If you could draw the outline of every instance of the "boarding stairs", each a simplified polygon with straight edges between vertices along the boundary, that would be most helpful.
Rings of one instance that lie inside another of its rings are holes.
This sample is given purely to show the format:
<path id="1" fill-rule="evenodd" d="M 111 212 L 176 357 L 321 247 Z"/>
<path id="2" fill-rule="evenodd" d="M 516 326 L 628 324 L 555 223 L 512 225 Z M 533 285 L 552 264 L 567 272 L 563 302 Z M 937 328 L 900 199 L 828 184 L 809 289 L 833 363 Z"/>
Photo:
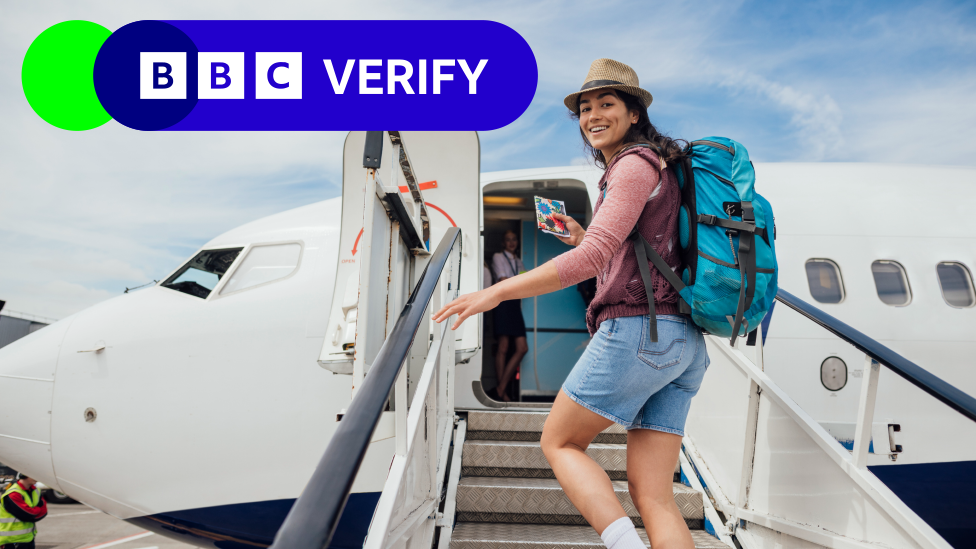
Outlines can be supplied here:
<path id="1" fill-rule="evenodd" d="M 539 442 L 548 411 L 472 411 L 467 413 L 466 424 L 454 441 L 463 447 L 460 478 L 456 494 L 456 515 L 450 539 L 450 549 L 545 549 L 556 547 L 563 549 L 589 549 L 603 547 L 602 539 L 586 522 L 562 491 L 541 449 Z M 615 424 L 596 437 L 586 451 L 608 474 L 620 501 L 645 544 L 649 544 L 641 519 L 628 493 L 626 464 L 626 430 Z M 704 530 L 703 493 L 680 482 L 680 469 L 676 463 L 673 490 L 675 500 L 691 531 L 697 547 L 703 549 L 724 549 L 729 547 Z"/>
<path id="2" fill-rule="evenodd" d="M 335 292 L 332 319 L 340 322 L 322 350 L 320 365 L 352 376 L 353 396 L 315 472 L 277 534 L 272 549 L 327 549 L 375 432 L 393 425 L 396 447 L 390 467 L 366 472 L 386 478 L 363 549 L 509 549 L 596 548 L 604 545 L 562 492 L 538 444 L 548 412 L 541 408 L 455 409 L 456 373 L 471 356 L 469 349 L 455 347 L 466 337 L 430 320 L 433 313 L 464 291 L 462 268 L 471 243 L 458 226 L 434 229 L 400 132 L 388 132 L 396 162 L 386 186 L 379 175 L 385 131 L 346 139 L 364 151 L 365 185 L 344 183 L 342 247 L 361 245 L 362 255 L 338 273 L 356 285 Z M 765 373 L 761 331 L 754 347 L 705 336 L 712 364 L 690 412 L 673 486 L 674 496 L 699 548 L 951 549 L 950 545 L 868 469 L 869 454 L 886 453 L 887 428 L 875 437 L 874 415 L 880 369 L 886 368 L 957 413 L 962 428 L 974 428 L 976 400 L 847 325 L 780 288 L 777 300 L 799 322 L 813 322 L 863 354 L 865 362 L 852 452 L 845 448 Z M 637 527 L 643 526 L 627 491 L 625 432 L 616 425 L 599 434 L 587 451 L 609 474 L 621 503 Z M 442 140 L 436 158 L 450 165 L 477 164 L 477 154 L 463 162 L 441 133 L 430 138 Z M 409 192 L 398 191 L 397 177 L 405 178 Z M 346 217 L 360 214 L 351 231 Z M 359 158 L 346 150 L 346 163 Z M 891 445 L 892 460 L 902 448 Z M 476 245 L 473 258 L 483 256 Z"/>

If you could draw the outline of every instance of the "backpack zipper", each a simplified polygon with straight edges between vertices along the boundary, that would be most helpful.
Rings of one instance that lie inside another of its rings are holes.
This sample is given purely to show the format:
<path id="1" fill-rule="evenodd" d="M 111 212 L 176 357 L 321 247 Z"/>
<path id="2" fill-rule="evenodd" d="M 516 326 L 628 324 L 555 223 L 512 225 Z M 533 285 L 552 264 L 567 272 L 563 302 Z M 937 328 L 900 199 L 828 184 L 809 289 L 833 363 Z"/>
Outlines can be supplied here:
<path id="1" fill-rule="evenodd" d="M 729 153 L 734 155 L 734 151 L 729 147 L 716 142 L 705 140 L 699 140 L 691 143 L 692 146 L 700 144 L 723 150 Z"/>
<path id="2" fill-rule="evenodd" d="M 703 168 L 693 168 L 698 169 L 706 172 L 710 174 L 716 178 L 723 183 L 735 189 L 736 188 L 733 182 L 717 174 L 710 170 Z"/>

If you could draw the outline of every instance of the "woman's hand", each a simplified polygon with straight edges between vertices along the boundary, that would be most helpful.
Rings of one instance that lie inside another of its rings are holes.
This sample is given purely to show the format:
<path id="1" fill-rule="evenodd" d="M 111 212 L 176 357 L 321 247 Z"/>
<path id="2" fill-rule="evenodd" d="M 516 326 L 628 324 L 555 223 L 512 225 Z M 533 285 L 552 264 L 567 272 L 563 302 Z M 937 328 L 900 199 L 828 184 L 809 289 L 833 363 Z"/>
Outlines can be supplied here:
<path id="1" fill-rule="evenodd" d="M 582 242 L 586 232 L 572 217 L 566 215 L 553 213 L 552 217 L 564 223 L 570 233 L 569 237 L 556 236 L 563 242 L 572 246 L 577 246 Z"/>
<path id="2" fill-rule="evenodd" d="M 493 309 L 501 302 L 493 286 L 477 292 L 463 295 L 452 301 L 440 310 L 436 312 L 433 318 L 435 322 L 439 323 L 457 313 L 458 317 L 451 329 L 455 330 L 470 316 Z"/>
<path id="3" fill-rule="evenodd" d="M 539 267 L 506 280 L 495 284 L 481 291 L 463 295 L 452 301 L 432 316 L 436 323 L 440 323 L 457 313 L 458 319 L 450 329 L 455 330 L 470 316 L 493 309 L 506 300 L 527 298 L 557 291 L 561 288 L 558 271 L 553 261 L 548 261 Z"/>

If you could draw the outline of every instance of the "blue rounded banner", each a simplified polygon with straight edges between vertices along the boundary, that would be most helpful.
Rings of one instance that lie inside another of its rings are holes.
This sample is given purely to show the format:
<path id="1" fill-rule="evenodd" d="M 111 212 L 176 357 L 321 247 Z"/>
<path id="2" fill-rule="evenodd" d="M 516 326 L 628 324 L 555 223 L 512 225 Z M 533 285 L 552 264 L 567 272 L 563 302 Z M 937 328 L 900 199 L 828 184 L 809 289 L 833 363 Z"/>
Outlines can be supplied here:
<path id="1" fill-rule="evenodd" d="M 526 110 L 534 95 L 539 75 L 532 49 L 518 33 L 503 24 L 487 21 L 141 21 L 122 27 L 106 40 L 95 61 L 94 81 L 99 100 L 110 115 L 124 125 L 138 130 L 215 131 L 416 130 L 491 130 L 510 124 Z"/>

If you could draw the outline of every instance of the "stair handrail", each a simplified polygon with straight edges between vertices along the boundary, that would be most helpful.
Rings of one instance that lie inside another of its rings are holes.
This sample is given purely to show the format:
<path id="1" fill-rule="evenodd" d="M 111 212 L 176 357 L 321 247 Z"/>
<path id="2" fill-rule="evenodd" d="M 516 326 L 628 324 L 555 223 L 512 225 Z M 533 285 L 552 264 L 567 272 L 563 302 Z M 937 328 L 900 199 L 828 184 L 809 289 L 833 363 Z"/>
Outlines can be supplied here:
<path id="1" fill-rule="evenodd" d="M 785 290 L 779 288 L 776 299 L 808 319 L 812 321 L 858 349 L 877 362 L 883 365 L 922 390 L 971 420 L 976 422 L 976 399 L 961 390 L 902 356 L 886 346 L 818 308 L 811 305 Z"/>
<path id="2" fill-rule="evenodd" d="M 411 346 L 422 322 L 429 320 L 424 314 L 433 296 L 441 274 L 449 259 L 451 251 L 460 239 L 460 228 L 450 227 L 439 243 L 391 331 L 381 347 L 361 387 L 342 418 L 309 482 L 291 509 L 275 537 L 270 549 L 325 549 L 330 543 L 373 434 L 398 375 L 406 360 Z"/>

